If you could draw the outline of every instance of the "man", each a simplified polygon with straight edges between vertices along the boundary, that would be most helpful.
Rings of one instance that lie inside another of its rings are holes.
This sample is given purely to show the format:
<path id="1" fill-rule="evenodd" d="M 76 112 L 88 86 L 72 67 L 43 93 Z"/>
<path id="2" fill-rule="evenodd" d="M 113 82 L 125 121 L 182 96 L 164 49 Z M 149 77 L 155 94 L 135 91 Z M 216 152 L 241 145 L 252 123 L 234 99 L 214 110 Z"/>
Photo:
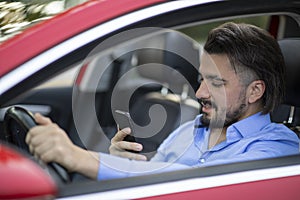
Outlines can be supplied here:
<path id="1" fill-rule="evenodd" d="M 123 141 L 124 137 L 130 133 L 130 129 L 124 129 L 118 132 L 112 140 L 110 152 L 121 157 L 88 151 L 82 149 L 76 146 L 70 141 L 65 132 L 47 118 L 36 114 L 36 121 L 41 125 L 31 129 L 26 138 L 31 152 L 45 162 L 58 162 L 70 171 L 78 172 L 99 180 L 124 177 L 211 165 L 274 157 L 295 154 L 299 153 L 299 140 L 295 134 L 283 125 L 271 123 L 269 114 L 282 98 L 284 91 L 284 62 L 278 43 L 267 32 L 254 26 L 243 24 L 227 23 L 211 31 L 205 44 L 199 69 L 202 77 L 201 84 L 197 91 L 196 96 L 202 104 L 202 114 L 196 117 L 195 122 L 187 122 L 174 131 L 160 146 L 155 156 L 147 163 L 145 156 L 128 152 L 125 150 L 132 150 L 141 151 L 142 145 Z"/>

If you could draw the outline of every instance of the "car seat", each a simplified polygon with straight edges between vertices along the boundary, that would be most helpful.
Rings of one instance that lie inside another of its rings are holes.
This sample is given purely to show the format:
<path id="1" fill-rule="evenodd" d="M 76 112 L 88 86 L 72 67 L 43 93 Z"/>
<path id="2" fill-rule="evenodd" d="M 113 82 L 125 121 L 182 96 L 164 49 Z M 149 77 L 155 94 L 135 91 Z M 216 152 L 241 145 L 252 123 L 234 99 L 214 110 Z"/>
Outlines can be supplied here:
<path id="1" fill-rule="evenodd" d="M 279 44 L 284 57 L 286 68 L 286 89 L 285 96 L 284 100 L 280 106 L 274 110 L 271 114 L 272 121 L 279 123 L 283 123 L 295 132 L 299 137 L 300 135 L 300 86 L 300 59 L 299 55 L 300 49 L 300 38 L 286 38 L 279 41 Z"/>

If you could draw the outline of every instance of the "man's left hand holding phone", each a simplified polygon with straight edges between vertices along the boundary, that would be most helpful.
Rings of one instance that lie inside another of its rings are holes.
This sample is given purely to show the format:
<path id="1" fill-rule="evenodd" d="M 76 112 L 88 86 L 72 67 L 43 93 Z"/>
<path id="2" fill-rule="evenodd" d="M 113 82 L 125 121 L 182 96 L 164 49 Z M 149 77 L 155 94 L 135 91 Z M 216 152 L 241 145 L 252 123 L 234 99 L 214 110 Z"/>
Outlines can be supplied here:
<path id="1" fill-rule="evenodd" d="M 114 111 L 118 114 L 117 127 L 118 125 L 118 131 L 115 136 L 111 139 L 111 144 L 109 148 L 109 150 L 110 154 L 135 160 L 139 160 L 146 161 L 147 157 L 146 156 L 139 153 L 143 148 L 142 144 L 136 142 L 133 123 L 129 113 L 119 110 Z"/>

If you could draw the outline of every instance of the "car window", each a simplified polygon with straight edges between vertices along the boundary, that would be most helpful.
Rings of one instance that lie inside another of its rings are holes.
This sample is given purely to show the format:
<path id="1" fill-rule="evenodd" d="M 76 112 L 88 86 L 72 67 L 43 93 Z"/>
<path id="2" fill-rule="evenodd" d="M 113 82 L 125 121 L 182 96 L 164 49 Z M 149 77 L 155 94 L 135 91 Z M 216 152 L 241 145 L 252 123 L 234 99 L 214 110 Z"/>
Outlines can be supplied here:
<path id="1" fill-rule="evenodd" d="M 51 88 L 71 87 L 72 87 L 74 83 L 74 81 L 75 79 L 81 66 L 75 66 L 68 70 L 62 73 L 61 73 L 42 84 L 37 87 L 36 88 L 36 89 Z"/>
<path id="2" fill-rule="evenodd" d="M 73 124 L 85 146 L 92 149 L 107 152 L 110 140 L 116 132 L 118 117 L 114 110 L 128 111 L 133 110 L 132 117 L 138 128 L 149 124 L 150 117 L 159 119 L 156 123 L 164 121 L 171 116 L 176 118 L 170 118 L 168 123 L 156 125 L 155 133 L 151 133 L 145 138 L 150 138 L 160 131 L 165 134 L 154 141 L 149 142 L 151 157 L 161 142 L 179 125 L 194 118 L 199 112 L 199 104 L 195 96 L 195 92 L 199 84 L 198 76 L 199 58 L 201 47 L 207 36 L 209 30 L 227 21 L 250 23 L 268 30 L 273 16 L 267 15 L 241 17 L 225 20 L 218 20 L 211 22 L 191 25 L 173 30 L 169 29 L 148 29 L 153 34 L 144 34 L 102 51 L 100 43 L 98 48 L 78 64 L 37 87 L 37 89 L 70 87 L 74 88 L 71 101 L 75 102 L 73 111 L 80 110 L 81 114 Z M 77 122 L 89 118 L 98 118 L 93 124 L 82 123 Z M 141 30 L 137 29 L 127 31 L 119 36 L 135 34 Z M 183 113 L 178 117 L 179 108 L 182 102 L 186 104 Z M 86 108 L 92 103 L 90 109 L 80 109 L 84 104 Z M 159 117 L 153 112 L 151 116 L 151 108 L 157 111 Z M 164 107 L 152 107 L 155 103 Z M 279 16 L 284 21 L 287 16 Z M 175 104 L 166 106 L 170 101 Z M 92 100 L 88 97 L 93 93 Z M 118 35 L 111 37 L 117 39 Z M 108 38 L 107 43 L 112 42 Z M 175 55 L 179 54 L 183 59 Z M 95 112 L 94 116 L 89 114 Z M 142 107 L 139 105 L 147 105 Z"/>
<path id="3" fill-rule="evenodd" d="M 180 66 L 186 69 L 186 63 L 177 60 L 169 54 L 171 51 L 179 53 L 186 52 L 181 56 L 193 55 L 195 60 L 191 61 L 194 65 L 194 69 L 198 69 L 199 63 L 199 57 L 195 56 L 198 55 L 210 29 L 228 21 L 251 23 L 269 31 L 272 21 L 273 16 L 267 15 L 262 15 L 251 17 L 243 17 L 191 25 L 162 31 L 152 35 L 141 35 L 115 46 L 104 52 L 99 51 L 83 63 L 80 71 L 85 71 L 85 76 L 81 77 L 78 91 L 79 96 L 89 97 L 91 91 L 95 92 L 92 101 L 80 99 L 76 104 L 78 109 L 82 105 L 89 105 L 90 101 L 95 104 L 90 108 L 80 109 L 80 115 L 78 121 L 75 125 L 78 131 L 79 136 L 88 148 L 99 151 L 108 153 L 108 148 L 110 144 L 110 140 L 117 130 L 117 123 L 121 123 L 122 117 L 113 111 L 118 110 L 131 112 L 132 118 L 136 125 L 134 129 L 139 131 L 140 126 L 146 126 L 152 123 L 156 123 L 154 127 L 161 127 L 157 130 L 139 141 L 144 144 L 145 149 L 144 153 L 149 160 L 155 153 L 156 149 L 165 138 L 167 138 L 171 131 L 180 125 L 177 116 L 184 118 L 183 122 L 193 119 L 199 112 L 199 104 L 194 96 L 198 81 L 198 77 L 189 77 L 190 73 L 185 74 L 190 85 L 186 90 L 181 79 L 170 71 L 161 69 L 157 64 L 162 64 L 172 68 L 176 68 L 180 73 Z M 285 21 L 292 18 L 283 15 L 278 17 L 282 23 L 278 24 L 280 28 L 276 33 L 275 37 L 281 39 L 285 37 Z M 170 102 L 183 102 L 187 99 L 192 99 L 185 105 L 184 112 L 188 115 L 180 116 L 178 110 L 178 104 L 170 105 Z M 93 121 L 90 117 L 98 119 L 93 123 L 79 123 L 84 119 L 88 121 Z M 185 40 L 181 41 L 182 37 L 186 39 L 186 35 L 189 42 L 184 43 Z M 96 114 L 92 116 L 90 114 L 95 111 L 96 107 Z M 164 111 L 157 105 L 164 106 Z M 153 137 L 155 133 L 161 137 Z M 180 44 L 179 46 L 169 44 L 176 44 L 176 42 Z M 119 73 L 116 78 L 113 73 Z M 165 121 L 165 116 L 171 121 Z M 179 63 L 183 65 L 178 66 L 174 63 Z M 107 100 L 111 103 L 107 107 Z M 115 78 L 114 82 L 108 82 Z M 126 35 L 133 32 L 128 31 Z M 192 87 L 194 82 L 196 87 Z"/>
<path id="4" fill-rule="evenodd" d="M 214 22 L 206 23 L 202 23 L 198 25 L 194 25 L 182 28 L 176 28 L 176 30 L 186 35 L 197 42 L 202 46 L 205 41 L 209 31 L 210 30 L 215 27 L 226 22 L 231 21 L 239 23 L 239 22 L 244 23 L 249 23 L 260 27 L 268 31 L 270 25 L 272 16 L 266 15 L 259 15 L 261 16 L 243 17 L 236 18 L 225 20 L 219 20 Z M 58 86 L 59 87 L 71 86 L 73 83 L 79 70 L 80 66 L 78 66 L 67 71 L 48 81 L 38 88 Z M 277 16 L 282 22 L 280 23 L 284 25 L 286 20 L 289 23 L 295 23 L 293 19 L 288 16 L 283 15 L 281 16 Z M 294 33 L 283 33 L 277 32 L 279 38 L 285 37 L 285 35 L 290 36 L 288 35 Z M 281 31 L 285 31 L 287 30 L 282 26 Z M 287 29 L 290 30 L 291 28 Z M 295 33 L 295 29 L 294 30 Z"/>
<path id="5" fill-rule="evenodd" d="M 226 22 L 231 21 L 238 23 L 249 23 L 255 25 L 264 29 L 268 29 L 269 22 L 270 20 L 270 16 L 254 16 L 252 17 L 243 17 L 230 19 L 224 20 L 219 20 L 215 22 L 207 23 L 202 24 L 184 28 L 177 30 L 184 33 L 193 38 L 201 43 L 205 41 L 209 31 L 213 28 L 218 26 Z"/>

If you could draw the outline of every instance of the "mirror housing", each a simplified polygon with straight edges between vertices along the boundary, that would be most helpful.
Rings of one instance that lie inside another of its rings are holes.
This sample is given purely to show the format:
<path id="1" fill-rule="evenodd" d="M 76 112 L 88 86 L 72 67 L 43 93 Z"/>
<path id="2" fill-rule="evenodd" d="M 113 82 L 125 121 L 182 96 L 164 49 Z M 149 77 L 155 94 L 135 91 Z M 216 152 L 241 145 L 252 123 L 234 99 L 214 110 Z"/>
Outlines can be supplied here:
<path id="1" fill-rule="evenodd" d="M 54 181 L 51 178 L 40 166 L 20 153 L 16 150 L 6 145 L 0 143 L 0 186 L 0 199 L 54 199 L 57 193 L 57 188 Z"/>

